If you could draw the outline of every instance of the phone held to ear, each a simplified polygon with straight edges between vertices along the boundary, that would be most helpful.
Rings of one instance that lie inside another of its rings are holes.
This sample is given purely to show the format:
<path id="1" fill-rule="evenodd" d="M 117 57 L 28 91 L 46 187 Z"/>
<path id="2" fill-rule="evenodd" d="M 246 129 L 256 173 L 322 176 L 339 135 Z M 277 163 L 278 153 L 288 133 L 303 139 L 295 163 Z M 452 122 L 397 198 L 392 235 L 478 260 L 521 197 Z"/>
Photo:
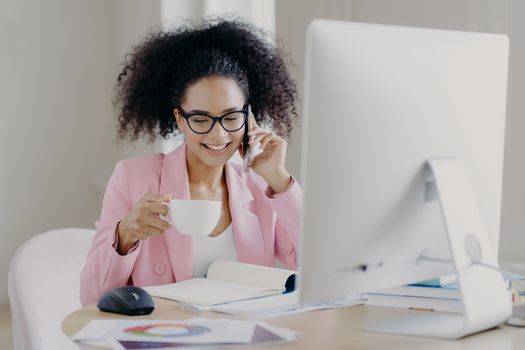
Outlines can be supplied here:
<path id="1" fill-rule="evenodd" d="M 248 114 L 247 119 L 245 125 L 245 130 L 243 139 L 242 144 L 244 153 L 243 160 L 243 164 L 244 172 L 248 172 L 252 164 L 254 156 L 252 148 L 249 144 L 250 138 L 248 132 L 252 129 L 251 110 L 251 106 L 248 105 Z"/>

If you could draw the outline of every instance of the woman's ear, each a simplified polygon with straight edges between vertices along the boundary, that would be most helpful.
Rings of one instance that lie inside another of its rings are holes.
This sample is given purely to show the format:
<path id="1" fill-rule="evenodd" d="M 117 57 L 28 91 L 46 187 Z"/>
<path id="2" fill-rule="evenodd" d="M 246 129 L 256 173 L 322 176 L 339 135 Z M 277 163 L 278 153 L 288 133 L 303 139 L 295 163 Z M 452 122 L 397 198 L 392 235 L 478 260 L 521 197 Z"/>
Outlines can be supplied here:
<path id="1" fill-rule="evenodd" d="M 179 112 L 177 108 L 176 107 L 173 111 L 174 116 L 177 126 L 178 130 L 184 133 L 184 126 L 183 119 L 184 119 Z"/>

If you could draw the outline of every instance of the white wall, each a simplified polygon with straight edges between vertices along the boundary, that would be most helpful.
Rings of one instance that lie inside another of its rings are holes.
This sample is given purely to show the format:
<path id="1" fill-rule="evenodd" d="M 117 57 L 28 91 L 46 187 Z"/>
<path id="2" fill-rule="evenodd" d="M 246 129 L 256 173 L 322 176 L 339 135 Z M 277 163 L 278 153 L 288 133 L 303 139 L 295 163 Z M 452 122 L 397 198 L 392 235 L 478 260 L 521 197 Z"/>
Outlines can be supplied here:
<path id="1" fill-rule="evenodd" d="M 150 26 L 160 27 L 160 1 L 89 0 L 5 1 L 0 2 L 0 137 L 0 242 L 0 304 L 7 301 L 7 273 L 10 261 L 17 247 L 35 234 L 58 227 L 85 227 L 92 228 L 100 213 L 102 198 L 107 181 L 118 159 L 152 151 L 152 145 L 115 146 L 115 130 L 116 124 L 112 105 L 113 89 L 118 64 L 132 43 L 137 41 Z"/>
<path id="2" fill-rule="evenodd" d="M 296 79 L 298 90 L 299 99 L 297 103 L 299 117 L 299 121 L 293 130 L 288 148 L 287 161 L 287 169 L 301 182 L 300 166 L 301 150 L 301 137 L 302 129 L 301 124 L 302 104 L 304 57 L 305 31 L 309 23 L 316 18 L 320 18 L 342 20 L 350 20 L 352 12 L 352 1 L 344 0 L 329 0 L 319 1 L 311 0 L 307 1 L 301 0 L 276 1 L 276 27 L 277 45 L 285 50 L 288 54 L 286 58 L 289 64 L 292 76 Z"/>
<path id="3" fill-rule="evenodd" d="M 501 251 L 502 260 L 509 262 L 525 263 L 525 206 L 524 202 L 525 194 L 525 121 L 523 117 L 525 113 L 525 100 L 522 95 L 525 90 L 525 24 L 523 16 L 525 12 L 525 2 L 518 0 L 508 0 L 508 34 L 510 38 L 510 56 L 508 102 L 506 134 L 504 184 L 502 216 Z M 525 273 L 524 268 L 521 273 Z"/>
<path id="4" fill-rule="evenodd" d="M 1 38 L 0 73 L 1 137 L 2 142 L 1 165 L 2 171 L 0 185 L 2 189 L 0 209 L 0 302 L 5 302 L 8 266 L 15 249 L 24 241 L 37 233 L 57 227 L 74 226 L 92 227 L 100 207 L 100 195 L 96 192 L 92 169 L 96 160 L 106 165 L 115 161 L 111 148 L 103 152 L 99 151 L 111 142 L 106 120 L 110 120 L 112 115 L 110 101 L 115 62 L 114 47 L 114 27 L 115 3 L 102 0 L 94 1 L 50 0 L 45 2 L 34 0 L 30 1 L 2 1 L 0 8 Z"/>

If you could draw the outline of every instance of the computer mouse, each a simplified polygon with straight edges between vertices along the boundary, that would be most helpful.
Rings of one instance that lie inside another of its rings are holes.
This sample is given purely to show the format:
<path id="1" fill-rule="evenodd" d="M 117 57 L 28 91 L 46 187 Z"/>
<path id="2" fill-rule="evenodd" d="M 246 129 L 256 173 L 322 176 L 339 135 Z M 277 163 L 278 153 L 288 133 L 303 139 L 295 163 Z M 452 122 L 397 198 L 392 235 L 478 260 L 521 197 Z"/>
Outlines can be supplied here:
<path id="1" fill-rule="evenodd" d="M 154 309 L 154 302 L 148 292 L 141 288 L 133 286 L 125 286 L 113 289 L 105 293 L 98 301 L 97 306 L 101 311 L 129 315 L 143 315 L 150 314 Z"/>

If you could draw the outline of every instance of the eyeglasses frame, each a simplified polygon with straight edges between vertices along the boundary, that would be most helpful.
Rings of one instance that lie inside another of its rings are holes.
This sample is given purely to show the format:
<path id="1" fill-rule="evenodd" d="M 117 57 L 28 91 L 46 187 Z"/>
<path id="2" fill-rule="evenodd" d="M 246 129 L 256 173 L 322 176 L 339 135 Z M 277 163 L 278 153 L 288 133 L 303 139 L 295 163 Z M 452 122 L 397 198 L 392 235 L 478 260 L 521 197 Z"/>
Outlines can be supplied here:
<path id="1" fill-rule="evenodd" d="M 194 133 L 199 134 L 206 134 L 210 132 L 218 121 L 220 125 L 226 132 L 235 132 L 241 129 L 245 126 L 248 116 L 248 105 L 247 103 L 243 105 L 242 110 L 231 111 L 226 113 L 221 116 L 216 117 L 209 114 L 200 112 L 198 113 L 194 113 L 188 114 L 180 107 L 176 108 L 181 115 L 186 121 L 189 127 Z M 212 119 L 212 124 L 208 131 L 204 132 L 198 132 L 193 129 L 190 124 L 189 121 L 190 118 L 196 115 L 206 116 Z M 237 113 L 241 112 L 244 116 L 244 120 L 242 124 L 238 129 L 234 130 L 227 130 L 222 123 L 223 119 L 230 114 Z"/>

